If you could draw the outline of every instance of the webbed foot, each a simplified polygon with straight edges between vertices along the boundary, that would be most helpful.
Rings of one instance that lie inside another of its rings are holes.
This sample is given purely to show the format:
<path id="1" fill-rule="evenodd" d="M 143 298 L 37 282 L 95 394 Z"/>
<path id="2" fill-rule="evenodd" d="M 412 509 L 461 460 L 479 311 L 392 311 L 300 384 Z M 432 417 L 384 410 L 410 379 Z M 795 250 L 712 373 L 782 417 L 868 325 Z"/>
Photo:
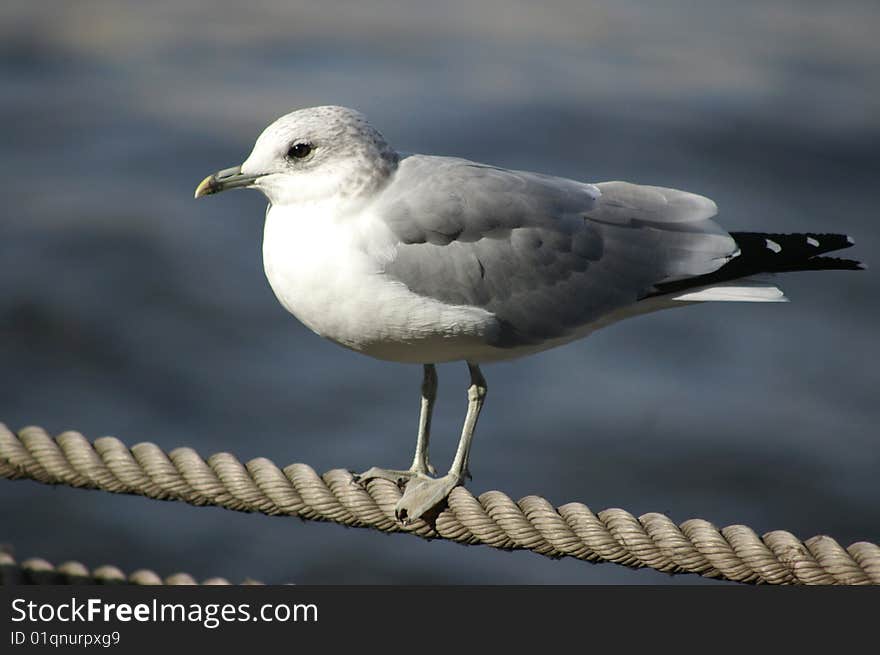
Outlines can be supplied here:
<path id="1" fill-rule="evenodd" d="M 407 482 L 403 496 L 397 504 L 395 510 L 395 515 L 398 521 L 405 525 L 414 521 L 446 499 L 453 489 L 461 484 L 461 479 L 458 475 L 448 474 L 440 478 L 433 478 L 423 475 L 418 475 Z"/>
<path id="2" fill-rule="evenodd" d="M 372 467 L 362 473 L 353 475 L 353 480 L 363 486 L 372 479 L 383 479 L 391 481 L 398 485 L 401 489 L 412 479 L 421 475 L 425 475 L 421 472 L 416 470 L 401 470 L 385 469 L 377 467 Z"/>

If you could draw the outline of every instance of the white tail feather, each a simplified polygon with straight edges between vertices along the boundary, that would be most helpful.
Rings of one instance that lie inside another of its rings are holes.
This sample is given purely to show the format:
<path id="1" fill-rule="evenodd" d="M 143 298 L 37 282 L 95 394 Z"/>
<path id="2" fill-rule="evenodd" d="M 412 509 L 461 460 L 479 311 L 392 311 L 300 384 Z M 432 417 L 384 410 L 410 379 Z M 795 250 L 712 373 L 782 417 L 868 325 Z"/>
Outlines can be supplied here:
<path id="1" fill-rule="evenodd" d="M 691 302 L 714 301 L 774 302 L 789 302 L 780 289 L 774 286 L 749 286 L 719 285 L 691 291 L 672 298 L 674 300 Z"/>

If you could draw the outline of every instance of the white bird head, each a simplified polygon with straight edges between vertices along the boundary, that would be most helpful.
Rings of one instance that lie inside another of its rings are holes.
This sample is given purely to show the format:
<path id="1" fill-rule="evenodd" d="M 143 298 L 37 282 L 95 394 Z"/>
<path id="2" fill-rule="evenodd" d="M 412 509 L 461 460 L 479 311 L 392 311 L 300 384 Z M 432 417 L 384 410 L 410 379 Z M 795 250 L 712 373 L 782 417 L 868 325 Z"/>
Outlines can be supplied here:
<path id="1" fill-rule="evenodd" d="M 337 106 L 323 106 L 294 111 L 278 119 L 267 127 L 258 138 L 251 153 L 241 165 L 219 171 L 205 178 L 195 190 L 195 198 L 234 188 L 254 188 L 259 190 L 275 205 L 287 205 L 320 201 L 329 198 L 354 198 L 374 191 L 384 185 L 397 166 L 399 156 L 387 143 L 381 134 L 367 122 L 363 115 L 351 109 Z"/>

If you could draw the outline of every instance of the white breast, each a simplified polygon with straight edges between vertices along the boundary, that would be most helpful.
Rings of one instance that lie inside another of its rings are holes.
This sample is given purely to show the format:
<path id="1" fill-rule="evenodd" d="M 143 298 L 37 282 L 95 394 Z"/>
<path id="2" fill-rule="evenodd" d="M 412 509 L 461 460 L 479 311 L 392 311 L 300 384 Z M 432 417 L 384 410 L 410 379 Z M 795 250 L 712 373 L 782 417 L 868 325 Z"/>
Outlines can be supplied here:
<path id="1" fill-rule="evenodd" d="M 492 315 L 480 308 L 449 305 L 414 294 L 403 285 L 383 275 L 384 263 L 394 255 L 394 240 L 383 224 L 366 212 L 341 214 L 338 208 L 320 204 L 272 207 L 266 217 L 263 246 L 264 269 L 272 289 L 283 306 L 314 332 L 339 344 L 381 359 L 410 362 L 435 362 L 477 358 L 488 349 L 483 336 L 496 325 Z"/>

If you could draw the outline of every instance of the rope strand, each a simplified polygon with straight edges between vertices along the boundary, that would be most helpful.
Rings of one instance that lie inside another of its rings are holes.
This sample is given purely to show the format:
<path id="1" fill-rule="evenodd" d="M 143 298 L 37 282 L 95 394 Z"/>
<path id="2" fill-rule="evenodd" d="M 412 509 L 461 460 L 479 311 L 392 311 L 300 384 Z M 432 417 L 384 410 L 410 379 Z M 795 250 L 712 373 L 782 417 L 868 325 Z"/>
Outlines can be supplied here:
<path id="1" fill-rule="evenodd" d="M 127 576 L 117 567 L 106 565 L 90 570 L 80 562 L 71 561 L 55 566 L 41 558 L 30 558 L 18 564 L 10 553 L 0 551 L 0 584 L 10 585 L 33 584 L 48 585 L 71 584 L 91 584 L 106 585 L 121 584 L 144 585 L 231 585 L 229 581 L 221 577 L 209 578 L 200 583 L 187 573 L 175 573 L 163 578 L 153 571 L 145 569 L 136 570 Z M 258 585 L 263 584 L 247 578 L 242 585 Z"/>
<path id="2" fill-rule="evenodd" d="M 747 583 L 880 585 L 880 546 L 860 541 L 845 549 L 829 536 L 817 536 L 802 542 L 786 531 L 772 531 L 760 537 L 747 526 L 735 525 L 720 529 L 701 519 L 691 519 L 677 526 L 663 514 L 649 513 L 637 518 L 618 507 L 594 513 L 584 503 L 570 503 L 555 509 L 546 499 L 530 495 L 516 502 L 497 490 L 475 497 L 464 487 L 455 488 L 433 523 L 420 520 L 405 528 L 394 519 L 394 508 L 402 493 L 395 483 L 380 479 L 371 480 L 366 489 L 354 482 L 350 472 L 337 468 L 320 476 L 306 464 L 291 464 L 282 470 L 265 457 L 242 463 L 226 452 L 203 459 L 192 448 L 178 448 L 167 454 L 152 443 L 139 443 L 130 449 L 114 437 L 97 438 L 93 444 L 77 432 L 66 432 L 53 439 L 39 427 L 23 428 L 16 436 L 0 422 L 0 476 L 12 479 L 28 478 L 48 484 L 61 484 L 225 508 L 238 511 L 290 516 L 391 532 L 404 532 L 431 539 L 445 539 L 469 545 L 481 544 L 500 549 L 525 549 L 550 557 L 571 557 L 592 562 L 612 562 L 635 568 L 648 567 L 671 574 L 689 573 Z"/>

